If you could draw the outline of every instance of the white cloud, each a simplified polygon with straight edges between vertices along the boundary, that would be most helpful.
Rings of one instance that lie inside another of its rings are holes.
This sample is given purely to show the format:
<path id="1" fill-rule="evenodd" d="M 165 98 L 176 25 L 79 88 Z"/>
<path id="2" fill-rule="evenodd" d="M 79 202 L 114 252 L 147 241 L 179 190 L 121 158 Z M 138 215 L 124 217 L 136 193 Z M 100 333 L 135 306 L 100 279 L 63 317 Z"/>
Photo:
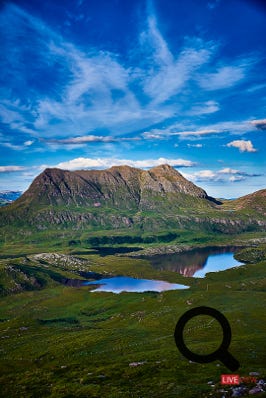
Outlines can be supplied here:
<path id="1" fill-rule="evenodd" d="M 235 179 L 236 180 L 241 180 L 237 177 L 244 177 L 242 179 L 246 178 L 247 177 L 257 177 L 261 176 L 261 174 L 251 173 L 235 169 L 233 169 L 229 167 L 221 169 L 216 173 L 226 175 L 230 175 L 232 176 L 228 179 L 231 181 Z M 235 178 L 232 178 L 233 177 Z"/>
<path id="2" fill-rule="evenodd" d="M 146 139 L 164 139 L 168 137 L 169 137 L 170 133 L 167 131 L 163 130 L 153 129 L 153 130 L 142 133 L 143 138 Z"/>
<path id="3" fill-rule="evenodd" d="M 195 182 L 200 181 L 200 182 L 205 181 L 216 181 L 221 180 L 221 176 L 220 176 L 216 173 L 214 171 L 210 170 L 206 169 L 208 170 L 202 170 L 192 173 L 181 173 L 185 176 L 184 177 Z"/>
<path id="4" fill-rule="evenodd" d="M 0 142 L 0 145 L 13 150 L 20 151 L 24 149 L 24 146 L 22 145 L 18 145 L 7 142 Z"/>
<path id="5" fill-rule="evenodd" d="M 218 102 L 210 100 L 202 104 L 197 104 L 191 107 L 191 109 L 186 113 L 189 115 L 194 115 L 192 116 L 200 115 L 209 114 L 217 112 L 220 108 Z"/>
<path id="6" fill-rule="evenodd" d="M 262 130 L 266 130 L 266 119 L 263 119 L 259 120 L 252 120 L 250 123 L 255 127 L 258 129 Z"/>
<path id="7" fill-rule="evenodd" d="M 147 131 L 142 134 L 143 138 L 146 139 L 164 139 L 169 138 L 172 136 L 188 137 L 191 136 L 202 136 L 206 135 L 219 133 L 219 131 L 218 130 L 210 129 L 203 129 L 192 131 L 194 130 L 188 131 L 171 131 L 171 127 L 168 131 L 168 129 L 164 130 L 156 129 L 152 129 L 151 131 Z"/>
<path id="8" fill-rule="evenodd" d="M 65 139 L 55 139 L 48 140 L 46 141 L 56 143 L 63 144 L 79 144 L 93 142 L 113 142 L 116 140 L 112 137 L 108 136 L 103 136 L 87 135 L 89 136 L 84 136 L 76 137 Z"/>
<path id="9" fill-rule="evenodd" d="M 169 164 L 170 166 L 181 167 L 190 167 L 195 165 L 195 163 L 191 161 L 183 159 L 172 159 L 164 158 L 141 160 L 118 159 L 116 158 L 95 158 L 97 159 L 80 157 L 81 158 L 76 158 L 69 161 L 59 163 L 55 167 L 68 170 L 73 170 L 93 168 L 108 168 L 113 166 L 126 165 L 133 167 L 141 168 L 145 168 L 157 166 L 163 164 Z M 44 165 L 40 167 L 42 168 L 49 167 Z"/>
<path id="10" fill-rule="evenodd" d="M 30 146 L 35 142 L 33 141 L 27 141 L 20 145 L 11 143 L 12 142 L 0 141 L 0 146 L 1 146 L 17 151 L 21 151 Z"/>
<path id="11" fill-rule="evenodd" d="M 206 135 L 219 133 L 219 131 L 214 129 L 198 129 L 200 130 L 190 131 L 182 131 L 174 133 L 176 135 L 185 136 L 183 137 L 190 136 L 202 136 Z"/>
<path id="12" fill-rule="evenodd" d="M 224 133 L 232 135 L 242 135 L 253 130 L 257 128 L 257 122 L 263 127 L 264 120 L 255 121 L 251 122 L 250 120 L 243 120 L 241 121 L 225 121 L 219 122 L 212 124 L 206 125 L 199 128 L 195 127 L 191 127 L 191 125 L 189 129 L 181 129 L 179 124 L 174 124 L 170 126 L 165 130 L 154 129 L 149 132 L 144 133 L 144 138 L 149 138 L 149 134 L 154 136 L 153 138 L 163 139 L 165 137 L 172 135 L 178 135 L 182 138 L 193 138 L 206 136 L 216 134 L 222 134 Z"/>
<path id="13" fill-rule="evenodd" d="M 131 137 L 129 138 L 125 137 L 121 137 L 117 138 L 112 136 L 105 136 L 89 135 L 85 135 L 87 136 L 70 137 L 72 138 L 62 139 L 50 139 L 44 140 L 49 143 L 60 144 L 78 145 L 82 144 L 96 142 L 100 142 L 107 143 L 121 141 L 135 141 L 141 139 L 137 137 Z"/>
<path id="14" fill-rule="evenodd" d="M 230 183 L 231 182 L 235 182 L 242 181 L 246 179 L 246 177 L 239 175 L 234 176 L 236 175 L 232 176 L 229 178 Z"/>
<path id="15" fill-rule="evenodd" d="M 209 73 L 201 74 L 198 78 L 199 85 L 206 90 L 215 90 L 229 88 L 233 86 L 242 80 L 245 76 L 245 72 L 246 66 L 244 65 L 237 66 L 226 66 L 220 67 L 217 71 L 213 73 Z"/>
<path id="16" fill-rule="evenodd" d="M 211 170 L 202 170 L 194 174 L 198 177 L 201 178 L 213 179 L 212 178 L 216 177 L 216 174 Z"/>
<path id="17" fill-rule="evenodd" d="M 206 136 L 219 134 L 242 135 L 256 129 L 264 129 L 266 125 L 266 119 L 257 120 L 227 121 L 218 122 L 213 124 L 206 125 L 199 128 L 190 125 L 186 130 L 186 126 L 175 123 L 164 129 L 153 129 L 149 131 L 145 131 L 142 135 L 144 139 L 156 139 L 161 140 L 170 138 L 172 136 L 179 136 L 182 140 L 182 138 L 187 139 Z"/>
<path id="18" fill-rule="evenodd" d="M 231 142 L 226 145 L 228 147 L 233 147 L 238 148 L 240 152 L 255 152 L 257 151 L 253 146 L 252 142 L 249 139 L 248 141 L 242 140 L 236 140 Z"/>
<path id="19" fill-rule="evenodd" d="M 240 171 L 235 169 L 230 168 L 228 167 L 229 168 L 224 168 L 218 171 L 219 173 L 224 174 L 236 174 L 240 173 Z"/>
<path id="20" fill-rule="evenodd" d="M 197 171 L 193 173 L 181 173 L 188 179 L 197 182 L 197 181 L 202 182 L 214 181 L 219 182 L 227 182 L 225 181 L 234 182 L 242 181 L 244 180 L 248 177 L 258 177 L 262 175 L 260 174 L 250 173 L 242 171 L 228 167 L 216 171 L 210 170 L 203 170 Z"/>
<path id="21" fill-rule="evenodd" d="M 225 121 L 219 122 L 206 126 L 207 131 L 208 130 L 214 130 L 218 133 L 228 133 L 232 135 L 241 135 L 256 129 L 253 122 L 252 124 L 250 120 L 241 120 L 239 121 Z"/>
<path id="22" fill-rule="evenodd" d="M 9 166 L 0 166 L 0 171 L 1 173 L 10 172 L 16 172 L 21 171 L 26 169 L 25 167 L 19 166 L 15 166 L 11 165 Z"/>
<path id="23" fill-rule="evenodd" d="M 24 145 L 26 146 L 30 146 L 35 142 L 33 140 L 28 140 L 24 142 Z"/>
<path id="24" fill-rule="evenodd" d="M 202 148 L 203 146 L 203 144 L 189 144 L 188 142 L 187 146 L 189 147 L 196 148 Z"/>

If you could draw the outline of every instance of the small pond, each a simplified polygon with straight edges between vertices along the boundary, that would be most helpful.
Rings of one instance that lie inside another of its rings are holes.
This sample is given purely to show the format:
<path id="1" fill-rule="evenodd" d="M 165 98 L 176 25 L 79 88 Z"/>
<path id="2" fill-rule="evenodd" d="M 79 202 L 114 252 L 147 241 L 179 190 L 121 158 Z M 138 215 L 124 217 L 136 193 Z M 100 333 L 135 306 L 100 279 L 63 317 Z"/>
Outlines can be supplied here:
<path id="1" fill-rule="evenodd" d="M 234 247 L 214 247 L 212 248 L 204 248 L 196 249 L 183 253 L 178 253 L 162 255 L 158 255 L 150 257 L 146 257 L 154 268 L 161 271 L 168 271 L 177 272 L 187 277 L 195 277 L 202 278 L 209 272 L 215 272 L 225 270 L 234 267 L 244 265 L 234 258 L 234 253 L 238 250 Z"/>
<path id="2" fill-rule="evenodd" d="M 168 290 L 186 289 L 190 287 L 188 286 L 157 280 L 136 279 L 131 277 L 118 276 L 114 277 L 99 280 L 98 282 L 94 281 L 84 282 L 83 286 L 84 285 L 97 285 L 93 291 L 106 292 L 120 293 L 124 291 L 127 292 L 140 292 L 153 291 L 160 292 Z"/>

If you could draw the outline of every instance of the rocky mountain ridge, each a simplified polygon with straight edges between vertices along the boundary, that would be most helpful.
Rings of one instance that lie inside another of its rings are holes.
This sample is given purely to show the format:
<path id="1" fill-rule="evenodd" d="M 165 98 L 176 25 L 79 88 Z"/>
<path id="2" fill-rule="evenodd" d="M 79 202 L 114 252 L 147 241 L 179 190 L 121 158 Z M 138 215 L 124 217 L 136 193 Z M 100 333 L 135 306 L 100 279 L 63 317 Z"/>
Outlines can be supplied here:
<path id="1" fill-rule="evenodd" d="M 71 230 L 89 230 L 93 231 L 129 229 L 141 231 L 151 231 L 155 232 L 178 229 L 193 229 L 218 232 L 232 233 L 245 230 L 264 230 L 266 226 L 265 194 L 266 190 L 262 190 L 242 198 L 222 203 L 211 197 L 201 188 L 186 179 L 176 170 L 168 165 L 160 165 L 149 170 L 145 170 L 124 166 L 115 166 L 105 170 L 87 170 L 69 171 L 58 169 L 47 169 L 35 178 L 28 190 L 13 203 L 0 209 L 0 227 L 4 228 L 8 225 L 23 228 L 27 224 L 31 229 L 48 230 L 52 228 Z"/>
<path id="2" fill-rule="evenodd" d="M 113 206 L 126 207 L 130 206 L 139 207 L 148 199 L 149 193 L 161 195 L 172 194 L 184 194 L 213 201 L 205 191 L 183 177 L 178 171 L 167 165 L 162 165 L 148 170 L 143 170 L 126 166 L 114 166 L 106 170 L 89 170 L 69 171 L 53 168 L 44 170 L 33 182 L 29 188 L 16 203 L 21 204 L 29 204 L 33 203 L 53 205 L 90 205 L 98 208 L 108 202 Z"/>

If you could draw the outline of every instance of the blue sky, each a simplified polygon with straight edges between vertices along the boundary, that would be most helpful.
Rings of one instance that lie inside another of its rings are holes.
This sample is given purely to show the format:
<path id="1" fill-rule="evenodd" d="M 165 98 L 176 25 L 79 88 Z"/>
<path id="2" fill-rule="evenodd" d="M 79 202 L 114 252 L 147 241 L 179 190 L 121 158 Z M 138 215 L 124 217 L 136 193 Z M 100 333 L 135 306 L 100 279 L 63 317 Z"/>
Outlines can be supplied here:
<path id="1" fill-rule="evenodd" d="M 237 197 L 265 187 L 266 81 L 265 77 L 266 55 L 265 48 L 266 26 L 266 9 L 260 1 L 193 0 L 179 1 L 163 0 L 143 1 L 112 0 L 70 1 L 48 0 L 44 2 L 20 0 L 16 1 L 2 1 L 0 7 L 0 60 L 1 68 L 0 119 L 0 189 L 26 190 L 33 178 L 46 167 L 57 167 L 69 170 L 99 168 L 122 164 L 145 168 L 167 163 L 175 167 L 186 177 L 205 189 L 211 195 L 217 197 Z"/>

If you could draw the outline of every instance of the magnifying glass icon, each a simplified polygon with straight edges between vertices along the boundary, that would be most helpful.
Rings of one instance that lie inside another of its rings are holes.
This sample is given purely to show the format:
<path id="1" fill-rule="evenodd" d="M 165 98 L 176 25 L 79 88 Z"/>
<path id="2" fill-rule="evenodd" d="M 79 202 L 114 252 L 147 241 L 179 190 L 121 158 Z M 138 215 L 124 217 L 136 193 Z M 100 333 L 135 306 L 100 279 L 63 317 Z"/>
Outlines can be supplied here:
<path id="1" fill-rule="evenodd" d="M 228 348 L 230 344 L 231 340 L 231 328 L 229 323 L 225 316 L 217 310 L 210 307 L 201 306 L 192 309 L 183 314 L 178 321 L 175 330 L 174 336 L 176 345 L 179 350 L 185 357 L 194 362 L 201 363 L 208 363 L 216 360 L 220 360 L 226 367 L 232 371 L 236 371 L 240 366 L 239 362 L 229 353 Z M 223 333 L 223 339 L 221 344 L 219 348 L 213 352 L 209 354 L 205 355 L 201 355 L 194 353 L 188 349 L 184 342 L 183 332 L 185 326 L 190 319 L 199 315 L 207 315 L 212 317 L 216 319 L 221 326 Z"/>

